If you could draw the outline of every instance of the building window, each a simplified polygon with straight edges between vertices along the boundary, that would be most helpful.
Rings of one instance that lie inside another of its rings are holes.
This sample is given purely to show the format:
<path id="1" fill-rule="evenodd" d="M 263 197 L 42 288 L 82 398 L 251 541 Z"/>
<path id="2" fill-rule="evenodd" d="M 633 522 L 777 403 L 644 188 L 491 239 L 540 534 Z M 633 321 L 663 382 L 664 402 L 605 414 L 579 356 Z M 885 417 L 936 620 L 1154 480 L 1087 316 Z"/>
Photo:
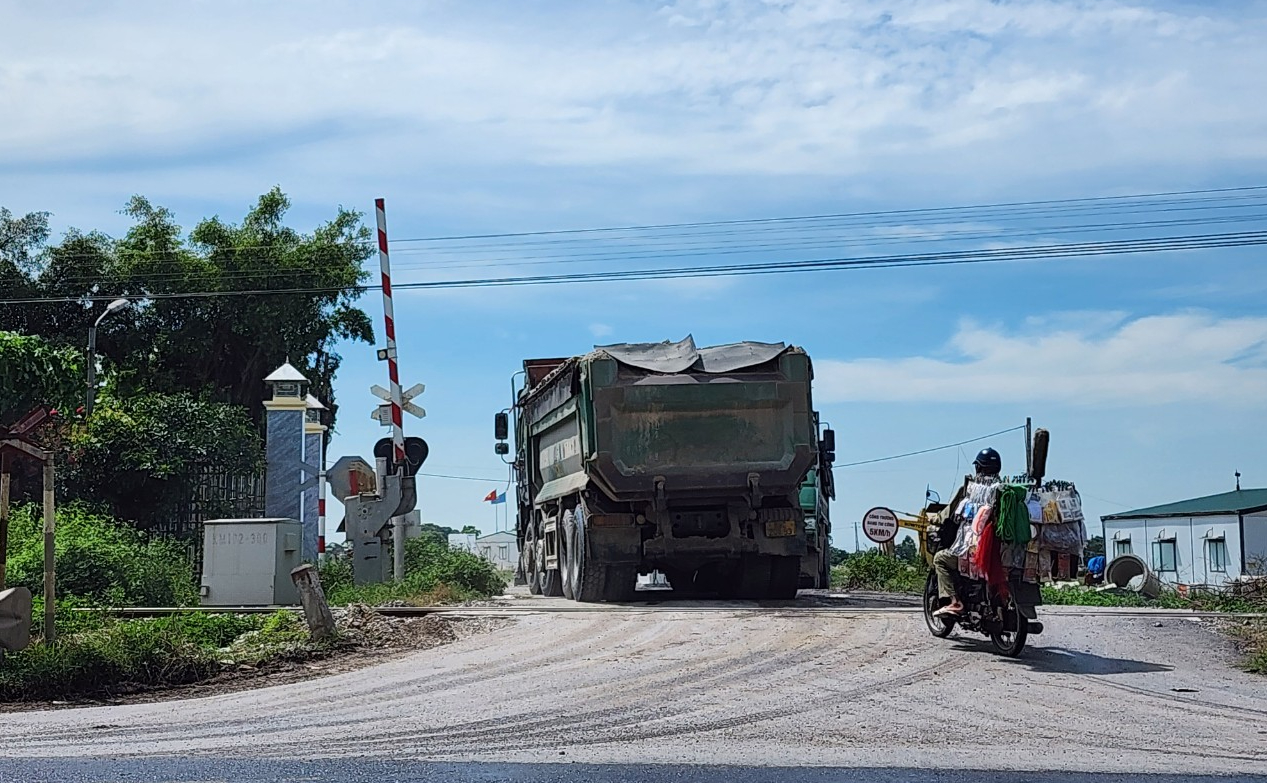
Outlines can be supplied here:
<path id="1" fill-rule="evenodd" d="M 1175 538 L 1155 541 L 1152 546 L 1153 569 L 1160 572 L 1176 572 L 1176 555 L 1177 551 Z"/>
<path id="2" fill-rule="evenodd" d="M 1129 537 L 1121 540 L 1114 540 L 1114 553 L 1113 551 L 1114 558 L 1120 557 L 1132 554 L 1132 547 L 1131 540 Z"/>
<path id="3" fill-rule="evenodd" d="M 487 559 L 492 559 L 491 551 L 491 547 L 485 546 L 481 548 L 481 556 Z"/>
<path id="4" fill-rule="evenodd" d="M 1207 559 L 1209 566 L 1209 570 L 1215 572 L 1226 572 L 1228 559 L 1225 538 L 1207 540 Z"/>
<path id="5" fill-rule="evenodd" d="M 509 560 L 509 549 L 507 544 L 503 544 L 499 546 L 499 558 L 504 561 Z"/>

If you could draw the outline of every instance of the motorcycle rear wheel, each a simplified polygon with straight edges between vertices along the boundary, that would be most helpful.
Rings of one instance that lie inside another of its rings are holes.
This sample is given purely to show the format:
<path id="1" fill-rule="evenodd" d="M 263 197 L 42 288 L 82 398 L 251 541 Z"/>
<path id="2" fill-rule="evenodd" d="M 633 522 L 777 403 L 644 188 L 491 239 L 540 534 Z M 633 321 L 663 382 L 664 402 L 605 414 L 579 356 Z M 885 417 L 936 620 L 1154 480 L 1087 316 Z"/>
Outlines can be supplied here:
<path id="1" fill-rule="evenodd" d="M 937 618 L 933 613 L 940 608 L 940 601 L 936 573 L 930 572 L 927 579 L 923 599 L 925 620 L 931 634 L 937 638 L 946 638 L 953 631 L 955 624 L 954 618 L 942 616 Z"/>
<path id="2" fill-rule="evenodd" d="M 1016 631 L 1012 632 L 1002 631 L 990 634 L 991 641 L 999 653 L 1007 657 L 1016 657 L 1020 655 L 1026 644 L 1028 633 L 1028 620 L 1021 612 L 1019 606 L 1010 598 L 1003 610 L 1005 617 L 1005 622 L 1014 618 Z"/>

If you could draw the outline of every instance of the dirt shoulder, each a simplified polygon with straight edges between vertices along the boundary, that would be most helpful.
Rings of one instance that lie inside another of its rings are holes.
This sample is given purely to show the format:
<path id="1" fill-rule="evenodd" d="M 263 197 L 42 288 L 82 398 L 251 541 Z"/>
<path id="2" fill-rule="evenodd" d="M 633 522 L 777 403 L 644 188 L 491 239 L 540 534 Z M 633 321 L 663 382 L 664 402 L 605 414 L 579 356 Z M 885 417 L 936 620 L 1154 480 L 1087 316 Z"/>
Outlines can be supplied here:
<path id="1" fill-rule="evenodd" d="M 229 665 L 211 678 L 196 683 L 167 686 L 121 682 L 106 694 L 50 700 L 0 701 L 0 714 L 44 710 L 150 703 L 202 698 L 293 683 L 356 671 L 499 629 L 513 621 L 490 617 L 456 617 L 437 615 L 401 618 L 384 616 L 367 607 L 352 607 L 333 610 L 342 639 L 334 647 L 294 650 L 254 665 L 239 664 Z"/>

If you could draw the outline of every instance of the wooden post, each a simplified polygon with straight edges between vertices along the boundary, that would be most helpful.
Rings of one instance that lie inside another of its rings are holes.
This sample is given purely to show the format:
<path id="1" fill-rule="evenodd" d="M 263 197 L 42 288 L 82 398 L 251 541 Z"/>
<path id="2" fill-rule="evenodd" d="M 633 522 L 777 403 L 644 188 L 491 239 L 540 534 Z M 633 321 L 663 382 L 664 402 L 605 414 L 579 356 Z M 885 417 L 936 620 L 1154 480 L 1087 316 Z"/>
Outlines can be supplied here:
<path id="1" fill-rule="evenodd" d="M 311 564 L 304 564 L 292 570 L 291 577 L 299 593 L 312 640 L 318 642 L 333 638 L 335 634 L 335 622 L 321 586 L 317 569 Z"/>
<path id="2" fill-rule="evenodd" d="M 0 448 L 0 592 L 6 588 L 6 571 L 9 524 L 10 477 L 10 455 L 6 449 Z"/>
<path id="3" fill-rule="evenodd" d="M 44 530 L 44 635 L 46 644 L 51 644 L 56 640 L 55 619 L 55 529 L 54 500 L 54 465 L 52 453 L 47 453 L 45 459 L 43 476 Z"/>

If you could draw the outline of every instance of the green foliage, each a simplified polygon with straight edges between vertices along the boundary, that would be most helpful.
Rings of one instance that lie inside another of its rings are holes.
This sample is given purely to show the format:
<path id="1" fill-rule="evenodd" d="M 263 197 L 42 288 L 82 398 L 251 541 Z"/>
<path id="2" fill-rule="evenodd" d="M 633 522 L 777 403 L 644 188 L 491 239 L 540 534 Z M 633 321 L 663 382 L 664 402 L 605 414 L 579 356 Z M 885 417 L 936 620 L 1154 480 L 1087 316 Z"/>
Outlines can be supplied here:
<path id="1" fill-rule="evenodd" d="M 473 553 L 449 547 L 447 543 L 439 544 L 432 539 L 421 537 L 406 542 L 405 563 L 407 576 L 416 575 L 430 590 L 434 585 L 443 584 L 482 597 L 501 593 L 505 587 L 504 578 L 493 564 Z"/>
<path id="2" fill-rule="evenodd" d="M 843 565 L 846 560 L 850 557 L 852 553 L 846 550 L 840 549 L 832 546 L 829 553 L 830 559 L 830 565 L 833 567 Z"/>
<path id="3" fill-rule="evenodd" d="M 114 515 L 143 526 L 172 517 L 189 494 L 189 478 L 199 470 L 211 468 L 229 473 L 246 473 L 260 468 L 264 445 L 245 408 L 210 401 L 181 393 L 177 394 L 147 394 L 107 402 L 83 425 L 73 428 L 67 438 L 69 453 L 65 467 L 60 472 L 64 495 L 98 503 Z"/>
<path id="4" fill-rule="evenodd" d="M 148 537 L 111 518 L 92 513 L 79 505 L 68 505 L 57 509 L 55 549 L 58 594 L 65 597 L 115 606 L 148 605 L 174 606 L 197 604 L 198 598 L 189 555 L 172 541 Z M 43 586 L 43 512 L 38 506 L 27 504 L 12 509 L 7 566 L 9 586 L 25 586 L 35 595 L 42 595 Z"/>
<path id="5" fill-rule="evenodd" d="M 1093 557 L 1105 555 L 1105 541 L 1103 536 L 1093 536 L 1087 542 L 1084 547 L 1084 558 L 1088 560 Z"/>
<path id="6" fill-rule="evenodd" d="M 284 224 L 290 201 L 276 188 L 261 196 L 238 224 L 212 217 L 201 221 L 186 235 L 171 212 L 136 195 L 123 210 L 134 224 L 122 239 L 72 229 L 58 245 L 48 246 L 47 215 L 38 212 L 19 218 L 0 208 L 0 289 L 10 294 L 65 299 L 70 301 L 8 308 L 0 313 L 0 329 L 16 330 L 79 350 L 102 305 L 86 308 L 73 301 L 86 295 L 133 298 L 134 306 L 103 321 L 98 336 L 98 353 L 112 365 L 117 394 L 125 398 L 145 392 L 210 394 L 213 400 L 247 407 L 255 420 L 262 412 L 263 376 L 288 358 L 313 381 L 312 391 L 334 412 L 333 380 L 342 359 L 333 349 L 342 340 L 373 342 L 371 319 L 354 305 L 368 276 L 362 263 L 374 253 L 370 234 L 357 212 L 343 209 L 308 234 Z M 228 297 L 146 298 L 151 295 L 244 290 L 304 289 L 312 292 Z"/>
<path id="7" fill-rule="evenodd" d="M 915 564 L 919 558 L 919 552 L 918 545 L 913 537 L 905 537 L 894 548 L 897 559 L 908 564 Z"/>
<path id="8" fill-rule="evenodd" d="M 438 543 L 447 546 L 449 535 L 463 532 L 458 529 L 446 526 L 442 526 L 431 523 L 422 523 L 420 526 L 420 538 L 427 538 L 433 540 Z"/>
<path id="9" fill-rule="evenodd" d="M 40 337 L 0 331 L 0 423 L 5 423 L 22 415 L 37 405 L 48 405 L 61 410 L 72 409 L 77 406 L 85 393 L 85 370 L 83 356 L 73 348 L 53 345 Z"/>
<path id="10" fill-rule="evenodd" d="M 1166 588 L 1157 599 L 1149 599 L 1137 593 L 1123 590 L 1101 590 L 1077 586 L 1059 587 L 1044 585 L 1042 591 L 1044 604 L 1052 605 L 1140 608 L 1156 608 L 1238 613 L 1267 611 L 1267 605 L 1245 598 L 1214 591 L 1193 593 L 1183 597 L 1175 591 Z"/>
<path id="11" fill-rule="evenodd" d="M 0 700 L 5 701 L 111 694 L 147 687 L 180 685 L 207 679 L 225 668 L 244 664 L 257 666 L 264 662 L 315 652 L 298 617 L 288 611 L 265 616 L 192 612 L 156 618 L 123 620 L 74 611 L 59 603 L 59 640 L 53 645 L 34 643 L 24 651 L 8 653 L 0 670 Z M 61 618 L 67 618 L 74 630 L 66 631 Z"/>
<path id="12" fill-rule="evenodd" d="M 489 597 L 503 592 L 506 585 L 504 577 L 492 563 L 472 553 L 454 549 L 432 536 L 425 535 L 406 542 L 406 574 L 404 580 L 360 586 L 353 585 L 351 560 L 347 558 L 329 558 L 321 565 L 320 572 L 323 588 L 331 604 L 363 603 L 372 606 L 396 601 L 420 605 L 456 600 L 471 600 Z"/>
<path id="13" fill-rule="evenodd" d="M 832 586 L 847 589 L 905 593 L 922 593 L 927 572 L 922 563 L 909 564 L 875 550 L 869 550 L 849 556 L 843 564 L 832 569 Z"/>

